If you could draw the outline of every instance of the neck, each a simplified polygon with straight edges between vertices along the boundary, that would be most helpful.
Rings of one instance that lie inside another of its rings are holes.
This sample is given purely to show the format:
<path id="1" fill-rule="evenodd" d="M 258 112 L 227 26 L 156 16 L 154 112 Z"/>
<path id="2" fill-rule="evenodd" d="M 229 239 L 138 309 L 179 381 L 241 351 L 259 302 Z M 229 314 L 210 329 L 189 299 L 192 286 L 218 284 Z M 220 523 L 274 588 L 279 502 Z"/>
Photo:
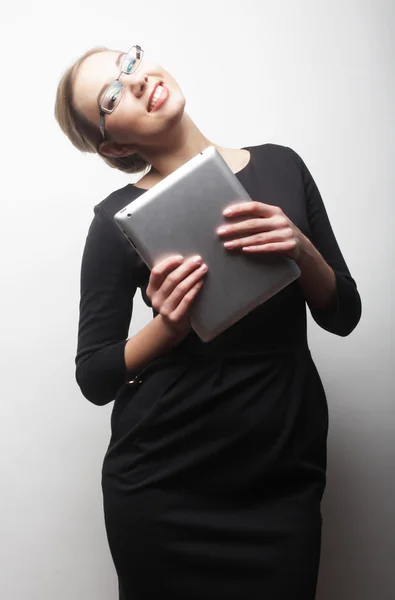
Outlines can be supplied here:
<path id="1" fill-rule="evenodd" d="M 150 173 L 163 178 L 168 175 L 209 146 L 215 146 L 221 154 L 225 149 L 215 144 L 205 137 L 187 114 L 184 112 L 182 117 L 177 125 L 173 127 L 170 133 L 166 132 L 166 139 L 156 144 L 154 148 L 151 145 L 149 149 L 143 148 L 139 149 L 139 153 L 152 167 Z"/>

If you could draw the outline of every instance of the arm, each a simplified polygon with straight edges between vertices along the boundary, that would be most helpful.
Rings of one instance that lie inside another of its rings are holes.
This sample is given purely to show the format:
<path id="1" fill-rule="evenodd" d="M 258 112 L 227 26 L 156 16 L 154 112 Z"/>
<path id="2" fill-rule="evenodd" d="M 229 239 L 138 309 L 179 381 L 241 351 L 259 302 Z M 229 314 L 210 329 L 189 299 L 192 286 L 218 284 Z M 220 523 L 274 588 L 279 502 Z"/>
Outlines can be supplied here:
<path id="1" fill-rule="evenodd" d="M 136 335 L 127 340 L 133 305 L 133 300 L 137 287 L 136 272 L 133 268 L 133 254 L 128 253 L 128 243 L 116 229 L 116 225 L 103 209 L 95 209 L 95 215 L 89 230 L 83 254 L 81 269 L 81 289 L 77 355 L 76 356 L 76 380 L 83 394 L 88 400 L 97 405 L 103 405 L 113 400 L 120 387 L 131 378 L 133 372 L 140 369 L 144 364 L 164 352 L 178 342 L 178 338 L 159 315 Z"/>
<path id="2" fill-rule="evenodd" d="M 182 341 L 188 332 L 182 333 L 176 333 L 165 321 L 161 314 L 159 314 L 151 321 L 139 332 L 128 340 L 125 346 L 125 362 L 127 370 L 135 373 L 142 369 L 148 363 L 167 352 L 172 348 Z"/>
<path id="3" fill-rule="evenodd" d="M 307 237 L 301 234 L 303 242 L 300 245 L 299 257 L 295 260 L 301 270 L 301 274 L 298 281 L 306 301 L 311 309 L 329 309 L 334 306 L 336 299 L 336 291 L 337 285 L 335 273 L 315 247 Z"/>
<path id="4" fill-rule="evenodd" d="M 361 301 L 356 284 L 351 275 L 340 249 L 330 223 L 328 215 L 318 188 L 311 174 L 301 157 L 293 150 L 289 149 L 300 173 L 304 184 L 308 222 L 311 235 L 309 241 L 305 236 L 298 261 L 302 273 L 299 281 L 314 320 L 324 329 L 332 333 L 342 336 L 349 335 L 359 322 L 361 315 Z"/>

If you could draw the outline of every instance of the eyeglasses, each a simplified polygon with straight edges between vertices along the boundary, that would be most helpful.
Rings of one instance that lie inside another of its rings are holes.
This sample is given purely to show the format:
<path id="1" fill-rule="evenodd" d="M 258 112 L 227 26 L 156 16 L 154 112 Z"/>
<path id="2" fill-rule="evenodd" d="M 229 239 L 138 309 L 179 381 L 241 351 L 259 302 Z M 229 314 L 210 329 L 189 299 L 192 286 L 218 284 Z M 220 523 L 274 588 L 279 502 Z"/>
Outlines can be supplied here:
<path id="1" fill-rule="evenodd" d="M 118 105 L 122 97 L 124 91 L 124 87 L 120 80 L 121 74 L 131 74 L 136 71 L 142 60 L 144 52 L 140 46 L 135 45 L 128 51 L 123 60 L 122 63 L 121 71 L 117 79 L 106 89 L 99 102 L 100 120 L 100 131 L 104 141 L 106 139 L 105 130 L 105 114 L 111 114 Z"/>

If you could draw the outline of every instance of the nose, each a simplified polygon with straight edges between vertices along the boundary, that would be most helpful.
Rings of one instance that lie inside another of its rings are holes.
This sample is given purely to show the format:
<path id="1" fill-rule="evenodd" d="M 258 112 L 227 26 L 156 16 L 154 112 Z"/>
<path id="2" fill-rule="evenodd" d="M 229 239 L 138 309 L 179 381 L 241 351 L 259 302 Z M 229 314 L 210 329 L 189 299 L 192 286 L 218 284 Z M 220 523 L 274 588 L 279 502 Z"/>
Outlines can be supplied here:
<path id="1" fill-rule="evenodd" d="M 146 87 L 148 83 L 148 76 L 143 70 L 141 71 L 138 69 L 136 72 L 129 75 L 124 75 L 124 79 L 123 84 L 129 88 L 136 97 L 140 98 L 143 94 Z"/>

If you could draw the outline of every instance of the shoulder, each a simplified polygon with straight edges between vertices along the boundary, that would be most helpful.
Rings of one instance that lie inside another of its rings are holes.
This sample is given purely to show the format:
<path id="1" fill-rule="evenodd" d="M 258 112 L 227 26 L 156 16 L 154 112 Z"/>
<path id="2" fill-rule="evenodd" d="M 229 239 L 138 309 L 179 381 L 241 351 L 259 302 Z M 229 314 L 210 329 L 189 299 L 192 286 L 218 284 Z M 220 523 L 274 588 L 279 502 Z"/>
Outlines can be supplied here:
<path id="1" fill-rule="evenodd" d="M 284 161 L 284 160 L 288 161 L 291 160 L 295 162 L 301 161 L 301 158 L 294 148 L 284 145 L 272 143 L 264 143 L 256 146 L 248 147 L 257 155 L 267 158 Z"/>
<path id="2" fill-rule="evenodd" d="M 130 185 L 127 185 L 122 188 L 116 190 L 93 207 L 94 216 L 90 225 L 87 237 L 87 246 L 97 247 L 100 252 L 106 252 L 110 247 L 112 252 L 120 251 L 127 257 L 135 260 L 135 251 L 122 232 L 114 220 L 114 215 L 132 201 L 140 195 L 139 190 Z"/>
<path id="3" fill-rule="evenodd" d="M 101 212 L 105 214 L 112 219 L 116 213 L 140 195 L 139 190 L 131 185 L 127 184 L 127 185 L 113 192 L 108 196 L 96 205 L 94 207 L 94 211 L 95 215 Z"/>
<path id="4" fill-rule="evenodd" d="M 249 147 L 256 162 L 260 163 L 273 172 L 279 175 L 286 175 L 288 174 L 298 178 L 303 174 L 305 164 L 299 153 L 292 147 L 284 145 L 272 143 L 265 143 L 258 145 Z"/>
<path id="5" fill-rule="evenodd" d="M 142 191 L 129 184 L 113 192 L 93 207 L 94 215 L 91 228 L 104 230 L 103 228 L 107 230 L 112 237 L 118 238 L 123 246 L 129 249 L 130 244 L 129 243 L 114 220 L 114 215 L 120 210 L 126 206 L 140 195 Z"/>

